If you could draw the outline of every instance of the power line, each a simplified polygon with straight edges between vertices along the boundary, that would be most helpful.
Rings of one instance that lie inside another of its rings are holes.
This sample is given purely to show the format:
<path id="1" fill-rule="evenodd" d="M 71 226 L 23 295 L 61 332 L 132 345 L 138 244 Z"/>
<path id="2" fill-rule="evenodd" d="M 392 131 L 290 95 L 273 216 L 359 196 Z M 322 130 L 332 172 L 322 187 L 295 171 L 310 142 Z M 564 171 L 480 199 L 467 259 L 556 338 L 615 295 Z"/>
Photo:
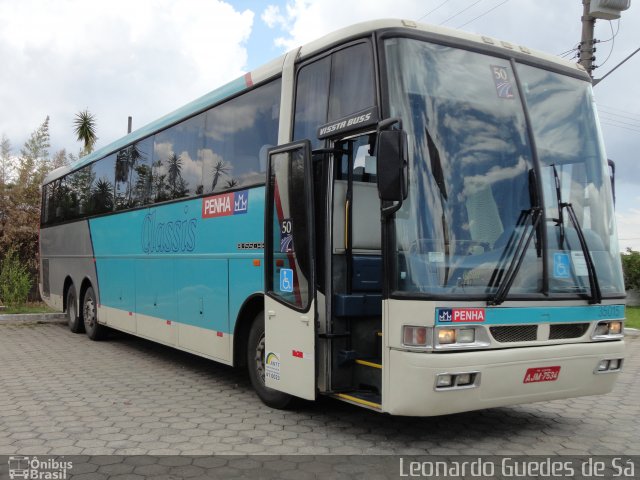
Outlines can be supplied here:
<path id="1" fill-rule="evenodd" d="M 437 10 L 444 5 L 450 1 L 451 0 L 444 0 L 441 4 L 436 7 L 425 14 L 421 17 L 416 20 L 419 21 L 425 18 L 429 15 Z"/>
<path id="2" fill-rule="evenodd" d="M 640 130 L 635 129 L 628 127 L 623 126 L 610 123 L 609 123 L 606 121 L 601 121 L 601 124 L 622 129 L 623 129 L 634 132 L 640 134 Z"/>
<path id="3" fill-rule="evenodd" d="M 439 25 L 443 25 L 449 21 L 463 13 L 482 1 L 483 0 L 478 0 L 475 2 L 451 16 L 439 24 Z"/>
<path id="4" fill-rule="evenodd" d="M 606 109 L 620 112 L 638 117 L 640 117 L 640 114 L 636 113 L 637 112 L 632 112 L 608 105 L 600 104 L 598 104 L 598 109 L 602 108 Z"/>
<path id="5" fill-rule="evenodd" d="M 631 123 L 616 119 L 617 118 L 609 118 L 605 116 L 602 119 L 607 121 L 614 122 L 624 125 L 637 128 L 640 129 L 640 124 L 636 123 Z M 605 115 L 603 112 L 601 115 Z"/>
<path id="6" fill-rule="evenodd" d="M 606 118 L 612 120 L 640 128 L 640 119 L 636 119 L 618 115 L 614 113 L 609 112 L 600 110 L 600 115 L 602 115 Z M 631 119 L 633 123 L 626 122 Z M 623 120 L 619 120 L 622 118 Z"/>
<path id="7" fill-rule="evenodd" d="M 613 52 L 615 45 L 615 38 L 617 34 L 613 32 L 613 28 L 612 23 L 613 22 L 609 21 L 609 25 L 611 29 L 612 37 L 608 40 L 606 41 L 612 41 L 612 44 L 609 53 L 607 57 L 598 67 L 602 67 L 605 63 L 606 64 L 610 57 Z M 604 42 L 599 42 L 602 43 Z"/>
<path id="8" fill-rule="evenodd" d="M 509 2 L 509 0 L 504 0 L 504 1 L 490 9 L 474 18 L 457 27 L 459 29 L 486 15 L 501 6 Z"/>
<path id="9" fill-rule="evenodd" d="M 606 74 L 602 77 L 598 79 L 594 79 L 593 84 L 595 86 L 597 85 L 603 80 L 617 69 L 623 64 L 636 54 L 639 50 L 640 52 L 640 47 L 639 47 L 611 70 Z"/>

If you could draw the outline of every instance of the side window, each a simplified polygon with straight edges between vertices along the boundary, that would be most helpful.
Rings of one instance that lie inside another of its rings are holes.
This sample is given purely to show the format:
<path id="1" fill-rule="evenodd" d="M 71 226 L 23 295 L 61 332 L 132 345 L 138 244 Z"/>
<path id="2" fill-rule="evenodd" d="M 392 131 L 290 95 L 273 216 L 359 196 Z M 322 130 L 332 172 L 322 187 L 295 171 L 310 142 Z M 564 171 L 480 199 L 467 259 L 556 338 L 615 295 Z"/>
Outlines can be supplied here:
<path id="1" fill-rule="evenodd" d="M 71 201 L 68 212 L 68 219 L 80 218 L 89 215 L 91 187 L 95 176 L 93 169 L 94 164 L 90 164 L 69 175 L 69 184 L 71 191 Z"/>
<path id="2" fill-rule="evenodd" d="M 111 155 L 96 162 L 93 166 L 93 181 L 90 188 L 88 215 L 95 215 L 109 212 L 114 209 L 114 179 L 116 155 Z"/>
<path id="3" fill-rule="evenodd" d="M 206 123 L 204 145 L 202 152 L 203 166 L 203 189 L 204 193 L 225 191 L 239 187 L 265 183 L 266 153 L 269 148 L 277 144 L 281 82 L 279 79 L 255 89 L 213 108 L 206 113 Z"/>
<path id="4" fill-rule="evenodd" d="M 372 54 L 371 49 L 368 43 L 363 43 L 335 52 L 332 56 L 332 63 L 328 121 L 338 119 L 363 110 L 375 104 L 374 85 L 374 74 Z"/>
<path id="5" fill-rule="evenodd" d="M 115 162 L 115 210 L 121 210 L 141 206 L 149 203 L 151 191 L 151 155 L 153 142 L 153 138 L 149 137 L 129 146 L 124 148 L 117 152 Z"/>
<path id="6" fill-rule="evenodd" d="M 155 135 L 154 140 L 152 169 L 154 202 L 159 202 L 202 193 L 202 152 L 204 140 L 205 114 L 200 114 Z"/>
<path id="7" fill-rule="evenodd" d="M 331 57 L 327 56 L 302 68 L 298 75 L 295 109 L 294 140 L 309 139 L 313 148 L 318 148 L 322 142 L 317 137 L 317 127 L 327 122 L 327 111 L 331 62 Z"/>
<path id="8" fill-rule="evenodd" d="M 318 148 L 322 143 L 317 137 L 317 128 L 326 123 L 361 111 L 375 105 L 375 90 L 373 60 L 370 43 L 364 42 L 337 51 L 301 68 L 297 78 L 294 130 L 294 140 L 310 139 L 313 148 Z"/>

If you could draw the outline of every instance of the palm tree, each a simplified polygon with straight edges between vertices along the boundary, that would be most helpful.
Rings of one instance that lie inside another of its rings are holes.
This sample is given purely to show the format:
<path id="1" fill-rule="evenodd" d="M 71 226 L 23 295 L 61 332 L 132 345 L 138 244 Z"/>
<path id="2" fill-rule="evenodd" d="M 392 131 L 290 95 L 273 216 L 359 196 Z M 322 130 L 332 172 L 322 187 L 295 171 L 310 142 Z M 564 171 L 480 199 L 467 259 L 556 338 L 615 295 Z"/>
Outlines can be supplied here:
<path id="1" fill-rule="evenodd" d="M 98 138 L 96 134 L 96 121 L 95 116 L 86 109 L 78 113 L 77 113 L 73 123 L 74 125 L 74 133 L 76 134 L 78 141 L 83 142 L 84 146 L 82 151 L 81 156 L 91 153 L 93 150 L 96 142 Z"/>
<path id="2" fill-rule="evenodd" d="M 182 179 L 181 175 L 182 165 L 182 159 L 174 153 L 172 152 L 168 159 L 168 181 L 171 188 L 171 194 L 172 198 L 177 198 L 178 193 L 178 185 Z"/>
<path id="3" fill-rule="evenodd" d="M 225 161 L 219 160 L 213 168 L 213 179 L 211 189 L 212 193 L 215 189 L 218 181 L 221 175 L 225 175 L 230 171 L 230 167 L 223 162 Z"/>
<path id="4" fill-rule="evenodd" d="M 233 178 L 229 180 L 228 180 L 225 185 L 225 189 L 231 189 L 239 185 L 239 181 L 237 179 Z"/>

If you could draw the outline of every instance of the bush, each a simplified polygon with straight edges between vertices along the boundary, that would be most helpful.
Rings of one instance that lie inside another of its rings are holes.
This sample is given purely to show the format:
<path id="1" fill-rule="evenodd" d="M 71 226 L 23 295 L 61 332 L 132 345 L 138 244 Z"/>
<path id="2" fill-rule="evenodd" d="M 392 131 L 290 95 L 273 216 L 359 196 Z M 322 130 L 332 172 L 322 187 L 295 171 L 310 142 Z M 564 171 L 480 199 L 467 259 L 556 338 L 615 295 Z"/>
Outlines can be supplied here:
<path id="1" fill-rule="evenodd" d="M 14 249 L 10 249 L 7 253 L 2 263 L 2 267 L 0 271 L 0 298 L 7 306 L 14 307 L 25 303 L 32 285 L 31 275 L 27 266 L 22 264 L 17 253 Z"/>
<path id="2" fill-rule="evenodd" d="M 632 250 L 631 248 L 627 248 L 627 252 L 621 255 L 623 271 L 624 273 L 625 288 L 629 289 L 633 288 L 640 289 L 640 252 Z"/>

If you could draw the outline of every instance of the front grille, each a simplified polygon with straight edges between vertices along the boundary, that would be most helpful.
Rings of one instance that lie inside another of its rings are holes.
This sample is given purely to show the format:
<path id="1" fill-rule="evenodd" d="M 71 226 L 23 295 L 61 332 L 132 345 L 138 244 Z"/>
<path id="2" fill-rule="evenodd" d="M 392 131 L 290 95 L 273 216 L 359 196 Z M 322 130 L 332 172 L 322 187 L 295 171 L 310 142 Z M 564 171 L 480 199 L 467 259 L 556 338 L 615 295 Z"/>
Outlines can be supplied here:
<path id="1" fill-rule="evenodd" d="M 576 338 L 582 337 L 588 329 L 589 325 L 588 323 L 575 323 L 573 324 L 558 324 L 550 325 L 550 329 L 549 340 L 567 339 Z"/>
<path id="2" fill-rule="evenodd" d="M 491 333 L 495 340 L 502 343 L 533 341 L 537 340 L 537 325 L 518 325 L 516 326 L 502 326 L 490 327 Z"/>

